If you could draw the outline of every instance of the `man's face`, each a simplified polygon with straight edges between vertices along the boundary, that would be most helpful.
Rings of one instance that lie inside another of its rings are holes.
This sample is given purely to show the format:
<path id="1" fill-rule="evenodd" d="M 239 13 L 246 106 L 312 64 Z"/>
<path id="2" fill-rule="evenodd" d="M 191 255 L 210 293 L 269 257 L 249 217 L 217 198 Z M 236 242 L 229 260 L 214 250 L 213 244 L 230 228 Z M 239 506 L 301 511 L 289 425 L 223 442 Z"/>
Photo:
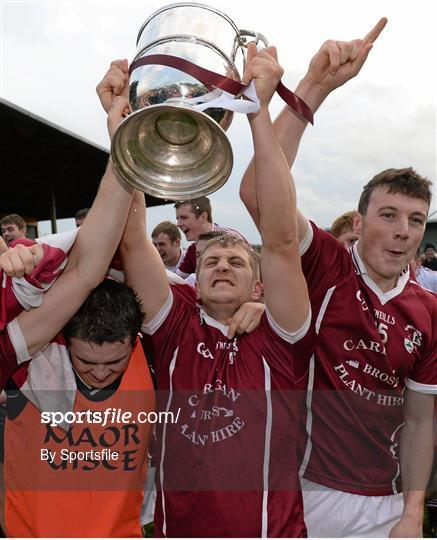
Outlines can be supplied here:
<path id="1" fill-rule="evenodd" d="M 214 245 L 206 250 L 202 259 L 196 286 L 198 297 L 206 307 L 211 304 L 226 304 L 234 306 L 236 311 L 244 302 L 259 300 L 261 292 L 261 285 L 259 281 L 254 281 L 253 272 L 250 262 L 250 256 L 244 248 L 236 246 L 230 247 L 222 247 L 218 245 Z"/>
<path id="2" fill-rule="evenodd" d="M 425 201 L 413 198 L 400 193 L 390 194 L 386 187 L 379 187 L 372 192 L 366 214 L 362 219 L 361 237 L 359 245 L 359 252 L 365 263 L 371 278 L 378 284 L 384 283 L 388 285 L 389 280 L 393 280 L 392 288 L 397 278 L 406 266 L 413 258 L 424 234 L 428 206 Z"/>
<path id="3" fill-rule="evenodd" d="M 193 241 L 197 240 L 198 236 L 204 232 L 205 217 L 205 213 L 202 213 L 198 218 L 194 213 L 190 204 L 183 204 L 176 209 L 176 213 L 177 225 L 184 234 L 188 241 Z"/>
<path id="4" fill-rule="evenodd" d="M 5 224 L 1 226 L 1 233 L 4 239 L 9 246 L 14 240 L 21 238 L 25 238 L 25 231 L 21 229 L 20 230 L 16 224 L 8 223 L 10 224 Z"/>
<path id="5" fill-rule="evenodd" d="M 131 337 L 127 336 L 121 341 L 113 342 L 106 342 L 100 345 L 75 338 L 71 338 L 69 348 L 71 361 L 77 373 L 82 380 L 91 387 L 100 389 L 105 388 L 114 382 L 126 370 L 132 350 Z"/>
<path id="6" fill-rule="evenodd" d="M 197 240 L 196 243 L 196 262 L 198 261 L 204 250 L 209 240 Z"/>
<path id="7" fill-rule="evenodd" d="M 430 247 L 425 250 L 425 256 L 427 261 L 432 261 L 435 256 L 435 250 L 431 247 Z"/>
<path id="8" fill-rule="evenodd" d="M 160 234 L 152 238 L 153 243 L 155 247 L 160 255 L 163 262 L 165 266 L 172 266 L 176 265 L 179 259 L 180 255 L 180 241 L 178 240 L 171 242 L 170 237 L 165 233 L 160 233 Z"/>

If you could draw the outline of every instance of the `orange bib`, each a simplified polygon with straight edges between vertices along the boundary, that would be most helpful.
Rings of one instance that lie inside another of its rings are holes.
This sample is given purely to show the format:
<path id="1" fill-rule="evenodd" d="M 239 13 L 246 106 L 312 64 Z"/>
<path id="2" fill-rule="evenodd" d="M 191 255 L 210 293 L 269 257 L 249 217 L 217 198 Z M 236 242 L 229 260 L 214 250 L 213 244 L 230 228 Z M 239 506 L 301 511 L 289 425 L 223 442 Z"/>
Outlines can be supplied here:
<path id="1" fill-rule="evenodd" d="M 147 449 L 151 425 L 145 421 L 146 413 L 155 409 L 154 390 L 147 362 L 141 344 L 137 341 L 119 387 L 113 395 L 103 401 L 90 401 L 78 391 L 74 407 L 75 419 L 68 430 L 42 422 L 41 412 L 29 401 L 16 419 L 5 421 L 5 455 L 4 472 L 6 496 L 5 518 L 8 535 L 16 537 L 141 537 L 140 514 L 146 470 Z"/>

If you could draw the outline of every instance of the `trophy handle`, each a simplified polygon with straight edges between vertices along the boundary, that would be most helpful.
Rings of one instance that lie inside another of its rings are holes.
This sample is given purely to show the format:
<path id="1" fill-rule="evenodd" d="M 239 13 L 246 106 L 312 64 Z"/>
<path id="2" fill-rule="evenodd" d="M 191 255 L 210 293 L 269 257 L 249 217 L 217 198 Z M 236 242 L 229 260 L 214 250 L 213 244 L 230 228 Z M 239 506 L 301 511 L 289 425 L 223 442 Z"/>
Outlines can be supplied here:
<path id="1" fill-rule="evenodd" d="M 241 48 L 243 56 L 243 68 L 245 68 L 246 62 L 246 56 L 244 53 L 244 49 L 247 48 L 247 44 L 248 42 L 247 37 L 252 37 L 256 45 L 260 42 L 266 47 L 270 46 L 267 39 L 263 34 L 251 30 L 239 29 L 235 45 L 235 49 Z"/>

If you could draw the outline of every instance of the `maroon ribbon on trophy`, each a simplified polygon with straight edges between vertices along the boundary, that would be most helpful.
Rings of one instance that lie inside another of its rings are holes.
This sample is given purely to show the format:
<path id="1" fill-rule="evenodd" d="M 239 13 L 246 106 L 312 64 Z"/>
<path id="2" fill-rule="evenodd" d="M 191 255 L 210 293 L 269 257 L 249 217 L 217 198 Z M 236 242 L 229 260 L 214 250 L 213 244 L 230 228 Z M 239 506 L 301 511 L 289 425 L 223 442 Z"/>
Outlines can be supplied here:
<path id="1" fill-rule="evenodd" d="M 155 54 L 140 58 L 132 63 L 129 68 L 130 75 L 136 68 L 147 65 L 161 65 L 174 68 L 184 72 L 192 76 L 209 88 L 219 88 L 235 96 L 240 94 L 248 87 L 237 81 L 201 67 L 187 60 L 170 55 L 160 54 Z M 313 114 L 310 108 L 304 101 L 291 91 L 280 81 L 276 89 L 279 95 L 295 113 L 303 118 L 314 125 Z"/>

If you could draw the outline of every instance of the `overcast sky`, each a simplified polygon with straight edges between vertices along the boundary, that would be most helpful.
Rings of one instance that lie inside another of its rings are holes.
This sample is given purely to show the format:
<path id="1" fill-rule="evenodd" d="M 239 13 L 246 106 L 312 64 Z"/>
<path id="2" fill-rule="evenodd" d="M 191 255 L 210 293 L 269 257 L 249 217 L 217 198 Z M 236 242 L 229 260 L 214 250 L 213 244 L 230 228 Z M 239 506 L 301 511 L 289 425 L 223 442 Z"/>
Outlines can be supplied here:
<path id="1" fill-rule="evenodd" d="M 402 0 L 386 0 L 355 2 L 348 0 L 270 1 L 221 0 L 210 3 L 231 17 L 240 28 L 248 28 L 261 32 L 278 48 L 280 61 L 285 69 L 284 83 L 292 90 L 304 74 L 310 59 L 327 38 L 346 40 L 363 37 L 382 16 L 388 16 L 389 23 L 376 43 L 360 75 L 328 98 L 315 117 L 315 126 L 307 128 L 293 172 L 297 186 L 300 209 L 325 228 L 342 212 L 355 208 L 363 183 L 385 168 L 411 166 L 435 182 L 436 178 L 436 30 L 436 2 L 416 0 L 413 8 L 411 2 Z M 95 88 L 113 58 L 134 58 L 137 33 L 143 22 L 152 12 L 169 3 L 156 0 L 20 1 L 1 0 L 1 97 L 107 149 L 109 144 L 105 128 L 105 116 L 95 93 Z M 238 197 L 239 180 L 251 157 L 252 147 L 248 123 L 244 116 L 236 114 L 228 133 L 234 152 L 234 169 L 228 184 L 211 196 L 215 221 L 239 229 L 253 243 L 260 239 Z M 150 211 L 150 227 L 165 219 L 174 219 L 174 209 L 169 205 Z M 275 96 L 271 109 L 275 115 L 283 105 L 280 98 Z M 63 220 L 60 229 L 71 228 L 72 220 Z M 50 231 L 47 223 L 40 226 L 40 235 Z"/>

